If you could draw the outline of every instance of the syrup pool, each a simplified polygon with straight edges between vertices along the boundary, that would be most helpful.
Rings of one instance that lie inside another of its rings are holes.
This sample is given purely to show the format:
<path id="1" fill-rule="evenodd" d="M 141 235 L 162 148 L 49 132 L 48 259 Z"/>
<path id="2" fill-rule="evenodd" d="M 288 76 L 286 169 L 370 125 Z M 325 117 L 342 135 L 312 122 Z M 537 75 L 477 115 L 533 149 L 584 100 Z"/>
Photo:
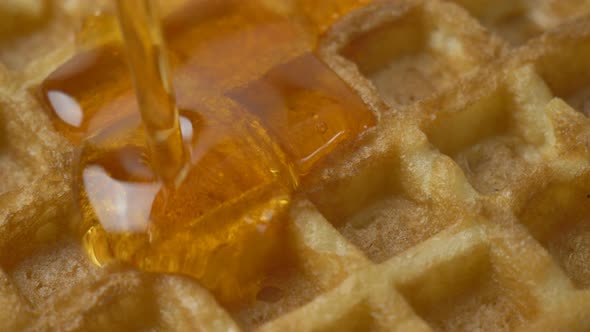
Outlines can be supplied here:
<path id="1" fill-rule="evenodd" d="M 75 191 L 82 215 L 79 230 L 90 257 L 99 265 L 115 259 L 130 263 L 144 270 L 185 274 L 196 278 L 215 293 L 222 302 L 231 303 L 253 298 L 259 281 L 269 267 L 285 259 L 282 255 L 284 224 L 292 194 L 298 187 L 299 180 L 338 146 L 356 138 L 375 123 L 375 118 L 355 93 L 312 53 L 309 35 L 285 16 L 252 1 L 200 1 L 167 18 L 164 28 L 168 43 L 172 77 L 189 166 L 182 182 L 176 187 L 165 186 L 152 171 L 151 159 L 122 48 L 116 41 L 75 55 L 46 79 L 40 87 L 41 96 L 57 130 L 79 147 L 75 172 Z"/>

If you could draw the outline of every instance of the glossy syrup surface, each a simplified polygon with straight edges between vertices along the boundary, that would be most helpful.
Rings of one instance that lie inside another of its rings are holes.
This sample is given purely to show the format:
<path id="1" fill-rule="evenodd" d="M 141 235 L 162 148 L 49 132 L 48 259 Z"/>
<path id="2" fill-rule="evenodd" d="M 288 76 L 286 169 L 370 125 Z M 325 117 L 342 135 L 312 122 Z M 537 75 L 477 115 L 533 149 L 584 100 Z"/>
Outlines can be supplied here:
<path id="1" fill-rule="evenodd" d="M 296 18 L 314 32 L 320 34 L 324 32 L 342 16 L 351 11 L 364 5 L 369 4 L 373 0 L 329 0 L 325 1 L 309 0 L 293 0 L 294 6 L 292 10 L 295 14 Z"/>
<path id="2" fill-rule="evenodd" d="M 311 52 L 309 37 L 289 19 L 254 1 L 198 1 L 166 19 L 165 29 L 171 62 L 172 81 L 180 114 L 180 125 L 189 164 L 184 180 L 176 187 L 165 186 L 154 173 L 145 131 L 138 114 L 138 108 L 121 45 L 116 42 L 77 54 L 48 77 L 41 86 L 41 96 L 56 128 L 72 142 L 79 145 L 74 187 L 82 215 L 80 231 L 90 257 L 99 265 L 114 259 L 123 260 L 145 270 L 186 274 L 195 277 L 227 304 L 252 298 L 257 290 L 257 283 L 269 267 L 282 260 L 283 228 L 292 193 L 297 189 L 299 179 L 338 145 L 355 138 L 375 123 L 374 117 L 357 95 Z"/>

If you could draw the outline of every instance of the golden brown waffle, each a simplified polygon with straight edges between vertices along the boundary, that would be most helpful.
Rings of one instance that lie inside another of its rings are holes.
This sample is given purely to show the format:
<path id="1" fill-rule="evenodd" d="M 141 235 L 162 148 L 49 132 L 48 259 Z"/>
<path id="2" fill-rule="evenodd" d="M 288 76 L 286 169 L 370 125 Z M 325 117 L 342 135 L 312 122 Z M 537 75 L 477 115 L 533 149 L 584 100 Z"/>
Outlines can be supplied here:
<path id="1" fill-rule="evenodd" d="M 437 1 L 397 0 L 375 2 L 350 13 L 331 27 L 318 44 L 318 55 L 353 87 L 378 116 L 379 124 L 358 141 L 332 156 L 321 171 L 307 179 L 288 225 L 289 248 L 295 258 L 286 267 L 268 276 L 255 302 L 236 308 L 224 308 L 194 280 L 178 276 L 148 274 L 115 264 L 102 269 L 93 266 L 81 250 L 78 240 L 66 234 L 67 224 L 74 221 L 69 183 L 72 146 L 54 131 L 32 90 L 74 50 L 74 27 L 89 10 L 85 1 L 58 1 L 39 7 L 40 1 L 13 0 L 0 3 L 1 17 L 17 17 L 26 30 L 0 26 L 0 330 L 49 331 L 109 330 L 298 331 L 590 331 L 590 47 L 590 2 L 586 0 Z"/>

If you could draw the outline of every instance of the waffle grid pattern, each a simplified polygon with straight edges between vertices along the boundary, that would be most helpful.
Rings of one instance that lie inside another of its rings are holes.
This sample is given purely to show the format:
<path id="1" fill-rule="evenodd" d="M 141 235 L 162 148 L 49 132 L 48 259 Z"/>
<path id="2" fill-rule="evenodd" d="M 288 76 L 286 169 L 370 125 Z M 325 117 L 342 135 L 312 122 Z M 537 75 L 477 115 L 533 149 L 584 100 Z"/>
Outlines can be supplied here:
<path id="1" fill-rule="evenodd" d="M 25 47 L 33 52 L 23 59 L 3 50 L 0 56 L 0 225 L 0 330 L 69 331 L 95 330 L 312 331 L 590 331 L 590 93 L 590 15 L 590 2 L 578 0 L 485 2 L 473 0 L 439 1 L 377 1 L 352 12 L 334 25 L 319 42 L 318 55 L 362 97 L 380 119 L 378 125 L 365 136 L 327 161 L 324 170 L 307 178 L 288 225 L 288 246 L 294 257 L 287 268 L 269 275 L 255 303 L 240 308 L 223 308 L 196 282 L 180 276 L 147 274 L 114 264 L 102 269 L 94 267 L 83 254 L 77 241 L 63 231 L 75 218 L 70 207 L 69 174 L 72 147 L 53 130 L 32 91 L 50 69 L 74 50 L 72 37 L 67 32 L 85 9 L 55 1 L 50 12 L 61 28 L 44 28 L 34 38 L 47 40 L 39 49 L 20 41 L 23 36 L 5 37 L 2 49 Z"/>

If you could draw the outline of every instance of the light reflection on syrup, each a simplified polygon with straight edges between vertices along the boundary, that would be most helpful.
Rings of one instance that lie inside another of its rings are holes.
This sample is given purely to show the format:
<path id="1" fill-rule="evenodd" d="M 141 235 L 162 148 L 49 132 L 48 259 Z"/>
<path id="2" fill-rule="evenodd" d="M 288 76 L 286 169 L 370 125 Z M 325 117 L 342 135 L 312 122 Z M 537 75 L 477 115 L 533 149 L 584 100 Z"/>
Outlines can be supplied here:
<path id="1" fill-rule="evenodd" d="M 67 94 L 61 91 L 47 91 L 47 97 L 54 110 L 56 115 L 64 122 L 68 125 L 75 127 L 79 127 L 82 123 L 84 115 L 82 109 L 76 100 Z"/>
<path id="2" fill-rule="evenodd" d="M 41 86 L 40 98 L 50 111 L 50 117 L 56 129 L 74 143 L 80 142 L 86 134 L 92 133 L 114 122 L 137 112 L 137 102 L 132 96 L 132 85 L 120 44 L 108 44 L 92 50 L 84 51 L 75 55 L 65 64 L 58 68 L 44 80 Z M 101 91 L 100 95 L 97 91 Z"/>
<path id="3" fill-rule="evenodd" d="M 156 195 L 161 189 L 161 183 L 140 183 L 125 181 L 119 181 L 110 177 L 107 170 L 99 166 L 90 166 L 84 170 L 82 175 L 83 181 L 83 185 L 87 193 L 89 204 L 95 207 L 106 206 L 110 208 L 100 209 L 95 209 L 97 219 L 101 221 L 101 226 L 106 232 L 113 233 L 136 233 L 147 232 L 150 219 L 150 211 Z"/>

